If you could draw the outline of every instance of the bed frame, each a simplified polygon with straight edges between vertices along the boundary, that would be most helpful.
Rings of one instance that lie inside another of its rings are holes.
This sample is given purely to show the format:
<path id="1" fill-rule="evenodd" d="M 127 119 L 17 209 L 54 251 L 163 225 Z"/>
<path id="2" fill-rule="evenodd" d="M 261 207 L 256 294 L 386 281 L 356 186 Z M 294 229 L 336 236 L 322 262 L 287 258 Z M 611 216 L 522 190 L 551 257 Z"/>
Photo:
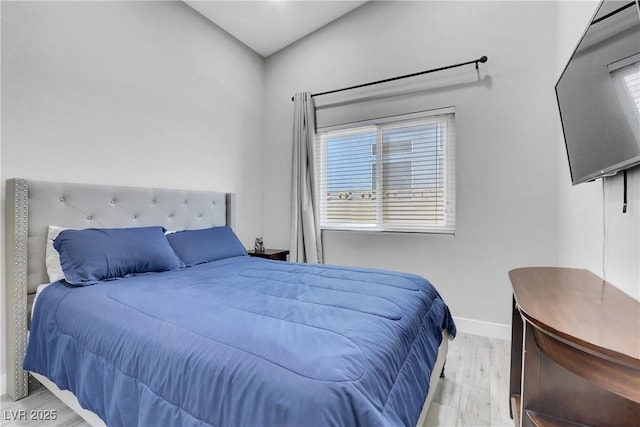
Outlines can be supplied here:
<path id="1" fill-rule="evenodd" d="M 194 229 L 225 225 L 235 228 L 235 195 L 231 193 L 82 184 L 35 181 L 23 179 L 9 179 L 6 183 L 5 233 L 6 275 L 6 317 L 7 395 L 15 400 L 25 397 L 29 394 L 29 374 L 21 368 L 26 350 L 31 305 L 38 285 L 49 282 L 45 265 L 45 248 L 48 226 L 53 225 L 70 228 L 111 227 L 129 227 L 155 225 L 163 226 L 169 230 Z"/>
<path id="2" fill-rule="evenodd" d="M 7 395 L 14 400 L 26 397 L 30 390 L 39 386 L 38 382 L 32 380 L 33 376 L 22 368 L 26 350 L 31 307 L 37 286 L 49 282 L 45 264 L 45 246 L 49 224 L 67 228 L 113 227 L 127 227 L 159 225 L 169 230 L 194 229 L 226 225 L 235 229 L 235 194 L 219 192 L 48 182 L 15 178 L 7 180 L 5 212 L 6 328 Z M 431 379 L 431 386 L 418 425 L 422 425 L 428 405 L 432 398 L 443 366 L 447 348 L 448 334 L 445 331 Z M 100 418 L 91 418 L 94 413 L 81 409 L 72 393 L 60 390 L 50 381 L 45 378 L 39 378 L 43 384 L 68 405 L 91 423 Z"/>

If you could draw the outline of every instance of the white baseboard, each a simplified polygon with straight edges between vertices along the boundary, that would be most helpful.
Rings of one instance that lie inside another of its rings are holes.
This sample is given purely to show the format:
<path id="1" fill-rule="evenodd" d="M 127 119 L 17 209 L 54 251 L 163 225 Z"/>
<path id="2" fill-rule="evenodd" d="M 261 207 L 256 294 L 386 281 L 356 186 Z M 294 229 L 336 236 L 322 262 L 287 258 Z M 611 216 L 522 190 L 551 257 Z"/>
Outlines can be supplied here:
<path id="1" fill-rule="evenodd" d="M 506 339 L 511 340 L 511 325 L 501 324 L 458 317 L 453 317 L 458 331 L 475 335 L 486 336 L 492 338 Z"/>
<path id="2" fill-rule="evenodd" d="M 0 395 L 5 395 L 6 393 L 6 374 L 2 374 L 1 376 L 0 374 Z"/>

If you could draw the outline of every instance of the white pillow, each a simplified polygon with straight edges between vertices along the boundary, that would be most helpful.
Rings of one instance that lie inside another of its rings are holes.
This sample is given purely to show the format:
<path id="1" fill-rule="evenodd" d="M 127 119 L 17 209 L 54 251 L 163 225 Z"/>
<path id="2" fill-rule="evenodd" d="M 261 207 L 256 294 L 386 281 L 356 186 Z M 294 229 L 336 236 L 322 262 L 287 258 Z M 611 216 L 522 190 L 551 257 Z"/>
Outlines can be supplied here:
<path id="1" fill-rule="evenodd" d="M 47 273 L 49 277 L 50 283 L 52 283 L 65 278 L 61 265 L 58 251 L 54 248 L 53 243 L 61 231 L 65 230 L 65 228 L 49 225 L 47 239 L 45 250 L 45 261 Z"/>

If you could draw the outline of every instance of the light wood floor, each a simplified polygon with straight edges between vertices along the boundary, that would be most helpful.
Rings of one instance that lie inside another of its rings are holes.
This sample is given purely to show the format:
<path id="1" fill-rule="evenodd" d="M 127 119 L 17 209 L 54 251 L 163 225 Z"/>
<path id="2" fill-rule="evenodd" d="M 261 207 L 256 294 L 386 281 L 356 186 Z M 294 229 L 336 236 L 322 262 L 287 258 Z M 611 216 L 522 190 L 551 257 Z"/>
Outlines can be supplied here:
<path id="1" fill-rule="evenodd" d="M 428 412 L 425 427 L 450 426 L 483 427 L 487 426 L 498 427 L 515 425 L 509 414 L 509 381 L 510 359 L 510 341 L 460 333 L 450 342 L 445 369 L 445 378 L 441 380 Z"/>
<path id="2" fill-rule="evenodd" d="M 450 342 L 445 371 L 445 378 L 441 379 L 427 416 L 425 427 L 446 426 L 467 426 L 471 427 L 494 426 L 514 426 L 509 416 L 509 341 L 459 333 L 455 340 Z M 29 396 L 17 402 L 13 402 L 4 394 L 1 399 L 2 415 L 1 426 L 89 427 L 85 422 L 44 388 L 40 388 Z M 55 410 L 57 418 L 55 421 L 39 421 L 33 420 L 13 421 L 11 416 L 21 410 L 25 410 L 28 419 L 31 410 Z"/>

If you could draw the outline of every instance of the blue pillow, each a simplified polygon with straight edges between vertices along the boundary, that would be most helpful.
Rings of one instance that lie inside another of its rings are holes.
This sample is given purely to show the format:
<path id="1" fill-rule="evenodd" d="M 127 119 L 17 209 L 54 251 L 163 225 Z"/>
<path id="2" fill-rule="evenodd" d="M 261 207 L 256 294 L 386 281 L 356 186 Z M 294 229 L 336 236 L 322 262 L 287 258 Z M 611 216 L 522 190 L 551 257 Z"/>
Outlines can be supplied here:
<path id="1" fill-rule="evenodd" d="M 191 266 L 221 259 L 239 256 L 247 256 L 247 251 L 230 227 L 212 227 L 212 228 L 193 230 L 186 230 L 167 234 L 167 238 L 174 251 L 187 266 Z"/>
<path id="2" fill-rule="evenodd" d="M 155 227 L 119 228 L 95 228 L 79 230 L 63 230 L 54 241 L 54 247 L 60 255 L 60 260 L 65 279 L 69 283 L 76 286 L 92 285 L 107 280 L 124 277 L 135 274 L 173 270 L 183 268 L 184 265 L 172 249 L 164 234 L 164 227 Z"/>

